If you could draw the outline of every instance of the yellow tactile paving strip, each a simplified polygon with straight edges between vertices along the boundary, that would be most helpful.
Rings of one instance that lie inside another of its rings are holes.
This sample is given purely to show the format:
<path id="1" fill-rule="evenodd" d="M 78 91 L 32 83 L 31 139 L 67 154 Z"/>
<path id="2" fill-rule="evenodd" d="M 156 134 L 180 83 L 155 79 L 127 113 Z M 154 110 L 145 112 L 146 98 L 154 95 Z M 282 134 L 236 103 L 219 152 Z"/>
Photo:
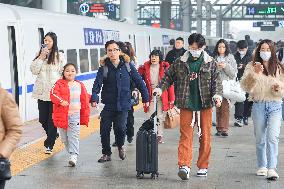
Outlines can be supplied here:
<path id="1" fill-rule="evenodd" d="M 36 142 L 29 145 L 25 145 L 24 147 L 17 148 L 12 155 L 11 159 L 11 167 L 12 175 L 15 175 L 35 164 L 48 158 L 52 156 L 53 155 L 50 155 L 44 154 L 44 146 L 43 144 L 45 139 L 43 138 L 42 138 Z M 99 121 L 98 116 L 90 118 L 90 122 L 88 127 L 82 126 L 81 129 L 80 134 L 80 138 L 81 140 L 87 137 L 98 130 L 99 128 Z M 59 140 L 56 140 L 56 142 L 53 150 L 53 154 L 60 152 L 64 147 L 63 143 Z M 142 107 L 142 106 L 141 102 L 139 105 L 134 108 L 136 110 Z"/>

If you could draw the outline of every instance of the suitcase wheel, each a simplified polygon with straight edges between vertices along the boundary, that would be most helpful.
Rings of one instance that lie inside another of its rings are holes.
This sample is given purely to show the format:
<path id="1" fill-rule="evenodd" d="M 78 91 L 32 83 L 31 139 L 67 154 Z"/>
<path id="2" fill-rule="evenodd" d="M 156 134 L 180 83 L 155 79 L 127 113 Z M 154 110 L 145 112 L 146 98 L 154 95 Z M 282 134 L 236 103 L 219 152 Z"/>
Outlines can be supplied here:
<path id="1" fill-rule="evenodd" d="M 144 173 L 142 172 L 137 172 L 136 178 L 137 177 L 139 179 L 143 179 L 144 177 Z"/>

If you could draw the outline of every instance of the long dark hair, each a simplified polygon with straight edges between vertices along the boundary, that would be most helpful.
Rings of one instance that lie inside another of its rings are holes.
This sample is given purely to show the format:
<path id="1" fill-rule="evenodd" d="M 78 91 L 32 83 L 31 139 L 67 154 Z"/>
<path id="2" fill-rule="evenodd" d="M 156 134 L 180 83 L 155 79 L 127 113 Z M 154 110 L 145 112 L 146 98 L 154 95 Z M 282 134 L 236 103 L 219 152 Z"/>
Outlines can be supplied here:
<path id="1" fill-rule="evenodd" d="M 55 64 L 56 61 L 55 60 L 56 57 L 57 61 L 59 60 L 59 56 L 57 42 L 57 37 L 55 33 L 53 32 L 48 32 L 44 37 L 44 38 L 48 36 L 53 40 L 53 45 L 49 54 L 47 63 L 50 64 Z M 34 60 L 38 58 L 40 56 L 42 49 L 43 48 L 41 48 L 38 54 L 35 58 Z"/>
<path id="2" fill-rule="evenodd" d="M 230 52 L 230 48 L 227 41 L 224 39 L 220 39 L 217 43 L 214 49 L 213 54 L 215 56 L 219 56 L 218 47 L 220 43 L 223 43 L 224 44 L 226 49 L 225 52 L 225 56 L 228 56 Z"/>
<path id="3" fill-rule="evenodd" d="M 269 40 L 270 39 L 265 39 L 260 42 L 255 50 L 253 58 L 253 62 L 259 62 L 263 65 L 264 69 L 264 74 L 268 76 L 268 75 L 275 76 L 276 76 L 277 68 L 279 65 L 281 68 L 282 73 L 284 71 L 284 67 L 279 61 L 276 54 L 276 49 L 273 41 Z M 264 45 L 264 43 L 268 44 L 269 47 L 271 52 L 271 56 L 269 60 L 268 61 L 268 68 L 267 70 L 263 64 L 263 61 L 261 57 L 260 56 L 260 50 L 263 43 Z"/>

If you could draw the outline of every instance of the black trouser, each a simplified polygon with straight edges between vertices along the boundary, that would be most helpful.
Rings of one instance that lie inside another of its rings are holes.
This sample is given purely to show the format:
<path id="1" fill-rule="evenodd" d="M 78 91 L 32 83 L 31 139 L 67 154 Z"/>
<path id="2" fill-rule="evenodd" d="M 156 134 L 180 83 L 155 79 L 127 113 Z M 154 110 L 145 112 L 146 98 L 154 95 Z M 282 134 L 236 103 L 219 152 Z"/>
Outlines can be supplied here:
<path id="1" fill-rule="evenodd" d="M 248 99 L 247 99 L 243 102 L 236 102 L 235 105 L 235 119 L 240 119 L 247 118 L 251 116 L 251 110 L 253 103 L 252 101 L 248 101 Z M 248 94 L 246 94 L 246 98 L 248 98 Z"/>
<path id="2" fill-rule="evenodd" d="M 128 111 L 128 114 L 126 127 L 127 131 L 126 129 L 126 134 L 128 138 L 132 138 L 134 135 L 134 111 L 133 107 L 130 108 L 132 109 Z"/>
<path id="3" fill-rule="evenodd" d="M 110 132 L 113 124 L 115 135 L 116 143 L 118 147 L 122 147 L 124 144 L 126 132 L 126 124 L 128 113 L 127 111 L 112 111 L 103 109 L 101 113 L 100 127 L 100 131 L 102 147 L 102 154 L 108 155 L 112 155 L 110 144 Z"/>
<path id="4" fill-rule="evenodd" d="M 7 181 L 4 180 L 0 180 L 0 189 L 4 189 L 5 187 L 5 182 Z"/>
<path id="5" fill-rule="evenodd" d="M 38 100 L 39 119 L 39 121 L 44 129 L 46 133 L 47 137 L 45 141 L 44 140 L 44 145 L 47 149 L 48 146 L 52 150 L 55 143 L 57 133 L 57 129 L 54 125 L 53 123 L 52 116 L 53 105 L 51 101 L 46 101 Z"/>

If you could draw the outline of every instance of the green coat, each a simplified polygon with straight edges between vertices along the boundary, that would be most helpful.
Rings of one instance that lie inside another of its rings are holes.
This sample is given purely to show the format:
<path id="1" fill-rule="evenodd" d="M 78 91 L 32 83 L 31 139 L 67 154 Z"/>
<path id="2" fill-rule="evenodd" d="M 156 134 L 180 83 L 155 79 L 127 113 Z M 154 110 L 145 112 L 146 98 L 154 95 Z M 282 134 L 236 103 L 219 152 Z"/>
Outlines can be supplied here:
<path id="1" fill-rule="evenodd" d="M 174 84 L 175 94 L 176 99 L 175 100 L 175 105 L 179 108 L 188 108 L 187 101 L 188 103 L 190 95 L 189 84 L 190 80 L 189 73 L 190 73 L 188 64 L 191 62 L 187 62 L 189 55 L 189 51 L 186 51 L 183 56 L 178 59 L 171 65 L 169 69 L 165 74 L 160 83 L 159 86 L 163 91 L 169 87 L 170 85 Z M 208 108 L 213 106 L 213 99 L 218 98 L 222 101 L 222 84 L 219 73 L 217 69 L 217 65 L 215 61 L 203 50 L 204 61 L 201 65 L 200 71 L 198 76 L 199 82 L 199 88 L 201 99 L 203 109 Z"/>

